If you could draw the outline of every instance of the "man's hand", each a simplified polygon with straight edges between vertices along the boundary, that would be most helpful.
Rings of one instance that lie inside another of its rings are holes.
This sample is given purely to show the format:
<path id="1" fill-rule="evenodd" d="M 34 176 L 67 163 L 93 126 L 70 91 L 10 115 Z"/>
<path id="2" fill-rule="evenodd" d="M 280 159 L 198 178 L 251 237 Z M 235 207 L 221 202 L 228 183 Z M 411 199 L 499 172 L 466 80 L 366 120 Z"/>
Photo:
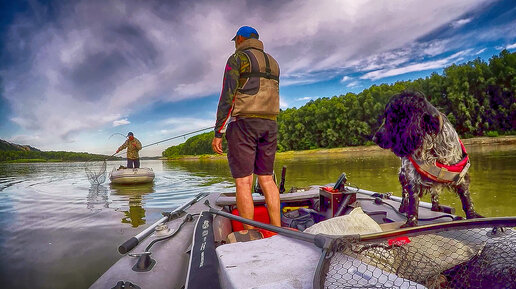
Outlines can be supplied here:
<path id="1" fill-rule="evenodd" d="M 218 154 L 222 154 L 223 153 L 222 146 L 222 138 L 220 138 L 214 137 L 212 143 L 212 148 L 214 152 Z"/>

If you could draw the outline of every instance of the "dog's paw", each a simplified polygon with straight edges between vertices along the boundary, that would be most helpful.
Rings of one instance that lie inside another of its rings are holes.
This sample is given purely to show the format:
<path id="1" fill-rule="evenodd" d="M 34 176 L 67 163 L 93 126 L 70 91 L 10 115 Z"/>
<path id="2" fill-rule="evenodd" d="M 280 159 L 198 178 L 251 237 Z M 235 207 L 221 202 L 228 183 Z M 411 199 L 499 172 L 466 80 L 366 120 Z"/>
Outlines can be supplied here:
<path id="1" fill-rule="evenodd" d="M 466 214 L 466 218 L 468 219 L 481 218 L 485 218 L 485 217 L 479 214 L 474 211 L 471 212 L 467 213 Z"/>
<path id="2" fill-rule="evenodd" d="M 418 223 L 417 220 L 406 220 L 408 221 L 404 224 L 399 227 L 401 228 L 405 228 L 416 227 Z"/>

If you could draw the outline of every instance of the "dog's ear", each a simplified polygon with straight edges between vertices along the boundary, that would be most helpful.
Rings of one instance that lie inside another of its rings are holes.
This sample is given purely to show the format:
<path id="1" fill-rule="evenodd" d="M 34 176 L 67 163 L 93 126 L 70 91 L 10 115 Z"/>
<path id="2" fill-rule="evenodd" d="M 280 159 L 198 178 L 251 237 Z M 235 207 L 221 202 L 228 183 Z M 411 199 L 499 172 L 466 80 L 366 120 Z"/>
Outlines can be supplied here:
<path id="1" fill-rule="evenodd" d="M 441 120 L 439 115 L 437 114 L 433 114 L 425 113 L 423 116 L 421 122 L 422 120 L 421 127 L 427 132 L 431 134 L 436 134 L 440 132 L 441 126 Z"/>

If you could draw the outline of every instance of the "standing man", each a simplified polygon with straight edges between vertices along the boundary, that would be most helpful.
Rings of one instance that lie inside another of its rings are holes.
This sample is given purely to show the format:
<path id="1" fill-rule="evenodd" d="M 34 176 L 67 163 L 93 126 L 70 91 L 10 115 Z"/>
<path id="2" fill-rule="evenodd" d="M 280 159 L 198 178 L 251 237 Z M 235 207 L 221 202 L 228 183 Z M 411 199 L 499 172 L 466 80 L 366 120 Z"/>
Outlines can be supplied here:
<path id="1" fill-rule="evenodd" d="M 140 142 L 137 138 L 135 138 L 133 133 L 129 132 L 127 135 L 128 139 L 124 142 L 124 144 L 119 147 L 116 152 L 117 153 L 126 148 L 127 148 L 127 168 L 139 168 L 140 166 L 139 156 L 138 151 L 141 150 L 142 146 Z"/>
<path id="2" fill-rule="evenodd" d="M 222 155 L 222 136 L 225 131 L 228 145 L 227 157 L 232 176 L 235 180 L 237 205 L 240 216 L 252 220 L 254 216 L 254 203 L 252 197 L 252 191 L 253 173 L 257 175 L 258 181 L 264 193 L 271 224 L 277 226 L 281 226 L 279 190 L 273 179 L 273 168 L 277 143 L 277 126 L 276 119 L 279 112 L 279 66 L 275 59 L 263 51 L 263 44 L 259 39 L 258 33 L 253 27 L 243 26 L 237 32 L 234 38 L 236 50 L 234 54 L 229 57 L 225 69 L 222 92 L 219 100 L 215 130 L 215 136 L 212 142 L 213 151 Z M 253 227 L 244 224 L 247 230 Z"/>

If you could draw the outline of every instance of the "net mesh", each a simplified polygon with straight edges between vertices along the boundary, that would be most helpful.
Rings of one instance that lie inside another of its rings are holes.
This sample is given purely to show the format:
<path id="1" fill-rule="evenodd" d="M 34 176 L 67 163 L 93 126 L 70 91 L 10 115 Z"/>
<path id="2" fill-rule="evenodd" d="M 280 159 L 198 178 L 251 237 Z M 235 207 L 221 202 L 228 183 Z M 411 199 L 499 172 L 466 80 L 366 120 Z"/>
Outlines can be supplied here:
<path id="1" fill-rule="evenodd" d="M 91 184 L 94 185 L 99 185 L 104 183 L 106 179 L 106 173 L 107 161 L 105 160 L 101 162 L 87 162 L 85 167 L 85 171 L 88 179 Z"/>
<path id="2" fill-rule="evenodd" d="M 400 236 L 371 241 L 362 241 L 358 238 L 343 237 L 334 240 L 331 250 L 323 255 L 321 277 L 315 284 L 319 283 L 321 288 L 480 288 L 516 288 L 516 232 L 510 228 L 492 227 L 491 228 L 457 229 L 439 232 L 411 233 Z"/>

